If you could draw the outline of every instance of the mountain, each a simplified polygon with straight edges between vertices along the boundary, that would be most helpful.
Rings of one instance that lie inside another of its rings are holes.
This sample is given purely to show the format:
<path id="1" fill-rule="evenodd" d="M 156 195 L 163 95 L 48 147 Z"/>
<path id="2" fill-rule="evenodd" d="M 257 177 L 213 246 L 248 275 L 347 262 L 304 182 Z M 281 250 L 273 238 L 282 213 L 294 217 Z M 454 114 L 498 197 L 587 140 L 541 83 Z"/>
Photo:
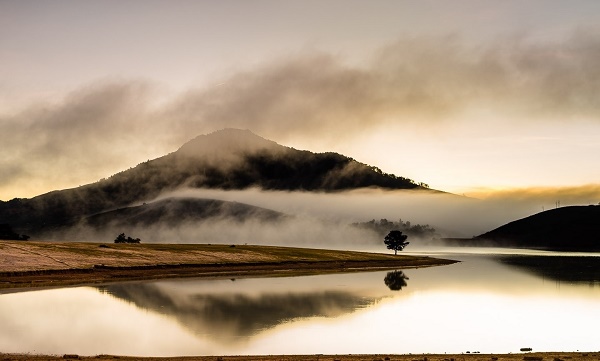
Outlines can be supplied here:
<path id="1" fill-rule="evenodd" d="M 470 245 L 485 245 L 552 250 L 577 251 L 600 251 L 600 206 L 572 206 L 553 209 L 514 221 L 466 241 Z"/>
<path id="2" fill-rule="evenodd" d="M 243 189 L 255 187 L 267 190 L 306 191 L 334 191 L 370 187 L 390 189 L 426 189 L 409 179 L 384 173 L 380 169 L 358 162 L 351 158 L 335 153 L 314 153 L 286 147 L 265 139 L 247 130 L 226 129 L 206 135 L 201 135 L 188 142 L 175 152 L 140 164 L 135 167 L 94 183 L 75 188 L 52 192 L 29 199 L 16 199 L 6 202 L 0 202 L 0 224 L 8 224 L 18 232 L 34 236 L 40 233 L 80 222 L 84 217 L 151 201 L 161 194 L 183 188 Z"/>

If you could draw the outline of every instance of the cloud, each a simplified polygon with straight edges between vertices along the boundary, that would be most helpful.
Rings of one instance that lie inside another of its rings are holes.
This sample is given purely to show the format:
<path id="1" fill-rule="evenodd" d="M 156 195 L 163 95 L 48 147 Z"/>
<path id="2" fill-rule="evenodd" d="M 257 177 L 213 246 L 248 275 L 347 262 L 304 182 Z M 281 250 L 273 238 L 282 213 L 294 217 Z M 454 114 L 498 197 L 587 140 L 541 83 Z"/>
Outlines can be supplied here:
<path id="1" fill-rule="evenodd" d="M 36 104 L 18 114 L 0 116 L 0 132 L 3 136 L 0 152 L 0 165 L 3 171 L 0 177 L 0 199 L 30 196 L 54 189 L 74 186 L 95 181 L 137 164 L 141 161 L 158 157 L 175 150 L 182 144 L 198 133 L 174 124 L 168 119 L 160 119 L 152 110 L 152 85 L 143 82 L 94 84 L 70 93 L 60 104 Z"/>
<path id="2" fill-rule="evenodd" d="M 0 181 L 0 185 L 10 189 L 26 189 L 30 191 L 52 187 L 76 186 L 84 182 L 92 182 L 136 164 L 142 159 L 153 158 L 164 154 L 169 147 L 171 135 L 166 131 L 168 124 L 154 121 L 151 116 L 152 85 L 143 82 L 103 83 L 85 87 L 71 93 L 59 105 L 36 104 L 16 115 L 0 117 L 0 133 L 4 135 L 0 152 L 4 171 Z M 47 185 L 39 184 L 42 179 Z M 0 188 L 0 198 L 4 189 Z"/>
<path id="3" fill-rule="evenodd" d="M 348 66 L 338 57 L 327 54 L 313 54 L 277 62 L 229 77 L 221 86 L 190 92 L 176 103 L 170 113 L 176 119 L 195 119 L 209 128 L 218 128 L 223 124 L 252 129 L 260 133 L 276 137 L 284 137 L 288 134 L 311 135 L 315 132 L 353 135 L 371 127 L 393 122 L 442 122 L 474 109 L 488 109 L 502 116 L 516 116 L 520 119 L 553 119 L 596 118 L 600 115 L 600 74 L 596 65 L 600 58 L 600 34 L 589 32 L 578 32 L 563 41 L 551 43 L 537 43 L 524 38 L 500 39 L 490 44 L 479 46 L 469 45 L 455 37 L 401 39 L 377 52 L 367 66 L 361 68 Z"/>
<path id="4" fill-rule="evenodd" d="M 456 36 L 403 38 L 377 51 L 368 62 L 359 67 L 345 64 L 342 57 L 321 52 L 280 59 L 224 78 L 216 85 L 193 89 L 166 100 L 158 98 L 160 87 L 145 81 L 100 82 L 81 88 L 68 95 L 58 104 L 34 105 L 18 114 L 0 116 L 0 132 L 4 135 L 0 158 L 5 169 L 14 169 L 0 179 L 0 199 L 26 188 L 31 179 L 45 179 L 46 190 L 90 182 L 146 160 L 173 151 L 194 136 L 227 127 L 250 129 L 262 136 L 282 142 L 294 139 L 313 138 L 317 133 L 324 142 L 355 137 L 387 124 L 420 124 L 427 128 L 447 126 L 469 112 L 482 110 L 499 118 L 520 121 L 572 121 L 577 119 L 600 120 L 600 32 L 579 31 L 560 41 L 542 42 L 521 37 L 505 38 L 481 45 L 467 43 Z"/>
<path id="5" fill-rule="evenodd" d="M 538 208 L 550 209 L 558 205 L 557 202 L 562 206 L 600 204 L 600 184 L 590 184 L 586 185 L 569 187 L 538 187 L 522 188 L 503 190 L 481 190 L 472 192 L 468 195 L 490 202 L 532 203 L 538 204 Z"/>

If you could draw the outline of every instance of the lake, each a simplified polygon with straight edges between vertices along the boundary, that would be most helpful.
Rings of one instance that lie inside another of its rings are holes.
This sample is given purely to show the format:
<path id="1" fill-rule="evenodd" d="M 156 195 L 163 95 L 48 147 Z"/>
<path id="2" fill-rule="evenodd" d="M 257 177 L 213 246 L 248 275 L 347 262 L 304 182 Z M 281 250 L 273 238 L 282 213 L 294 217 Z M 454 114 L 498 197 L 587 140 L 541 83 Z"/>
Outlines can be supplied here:
<path id="1" fill-rule="evenodd" d="M 599 351 L 598 330 L 600 323 L 600 254 L 575 254 L 494 249 L 441 249 L 417 253 L 462 261 L 454 265 L 408 270 L 278 278 L 255 278 L 211 280 L 189 279 L 123 283 L 92 287 L 65 288 L 0 294 L 0 352 L 57 354 L 74 353 L 83 355 L 110 354 L 143 356 L 281 354 L 460 353 L 464 352 L 501 353 L 518 352 L 521 347 L 531 347 L 535 351 Z"/>

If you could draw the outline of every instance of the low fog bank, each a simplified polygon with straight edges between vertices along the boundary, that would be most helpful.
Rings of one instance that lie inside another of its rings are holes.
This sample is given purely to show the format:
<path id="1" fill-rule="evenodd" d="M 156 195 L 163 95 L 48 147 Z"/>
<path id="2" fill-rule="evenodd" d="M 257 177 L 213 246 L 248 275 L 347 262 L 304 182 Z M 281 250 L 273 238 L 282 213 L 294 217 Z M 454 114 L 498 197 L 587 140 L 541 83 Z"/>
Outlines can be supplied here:
<path id="1" fill-rule="evenodd" d="M 262 219 L 258 217 L 238 219 L 223 215 L 204 219 L 187 219 L 181 214 L 182 223 L 176 224 L 165 222 L 140 225 L 130 224 L 122 220 L 97 228 L 85 225 L 55 234 L 46 238 L 101 242 L 112 242 L 118 234 L 123 232 L 146 243 L 205 243 L 278 245 L 322 248 L 385 251 L 382 236 L 372 229 L 356 227 L 353 223 L 384 219 L 394 222 L 401 220 L 413 224 L 428 225 L 436 229 L 436 237 L 471 237 L 484 233 L 514 220 L 529 216 L 556 205 L 550 201 L 558 193 L 530 192 L 520 192 L 489 194 L 485 200 L 449 194 L 423 191 L 387 191 L 376 189 L 366 189 L 333 193 L 266 191 L 256 189 L 231 191 L 200 189 L 183 189 L 178 191 L 166 193 L 152 201 L 156 202 L 175 197 L 211 199 L 241 203 L 281 212 L 285 216 L 273 219 Z M 422 239 L 411 236 L 409 251 L 417 251 L 423 248 L 440 245 L 429 237 Z M 562 197 L 561 206 L 571 205 L 582 197 Z"/>
<path id="2" fill-rule="evenodd" d="M 326 222 L 306 217 L 291 217 L 284 220 L 267 221 L 253 220 L 238 221 L 230 218 L 220 218 L 190 222 L 186 222 L 177 226 L 158 224 L 147 226 L 124 226 L 108 225 L 100 229 L 87 226 L 81 226 L 70 229 L 64 232 L 55 233 L 47 238 L 97 242 L 113 242 L 118 234 L 123 233 L 134 238 L 140 238 L 143 243 L 202 243 L 225 244 L 251 244 L 343 249 L 361 247 L 365 245 L 378 245 L 377 235 L 372 231 L 358 229 L 339 222 Z"/>
<path id="3" fill-rule="evenodd" d="M 443 237 L 471 237 L 488 231 L 511 221 L 540 212 L 544 206 L 548 209 L 555 204 L 540 197 L 523 198 L 521 193 L 508 194 L 484 199 L 471 198 L 452 194 L 421 191 L 366 189 L 329 193 L 307 192 L 285 192 L 263 191 L 258 189 L 234 191 L 186 189 L 163 195 L 163 197 L 175 196 L 198 197 L 240 202 L 310 219 L 347 224 L 372 220 L 387 219 L 391 221 L 409 221 L 413 224 L 431 225 Z M 566 199 L 560 205 L 575 204 Z M 546 196 L 553 199 L 555 195 Z"/>
<path id="4" fill-rule="evenodd" d="M 482 192 L 475 194 L 478 198 L 426 191 L 366 189 L 329 193 L 307 192 L 283 192 L 263 191 L 258 189 L 234 191 L 186 189 L 173 193 L 181 196 L 202 197 L 241 202 L 270 209 L 292 215 L 298 215 L 323 221 L 337 222 L 345 224 L 383 219 L 409 221 L 413 224 L 430 225 L 443 237 L 470 237 L 484 233 L 512 221 L 559 206 L 599 204 L 600 198 L 600 185 L 587 185 L 587 186 L 563 188 L 530 188 L 499 192 Z"/>

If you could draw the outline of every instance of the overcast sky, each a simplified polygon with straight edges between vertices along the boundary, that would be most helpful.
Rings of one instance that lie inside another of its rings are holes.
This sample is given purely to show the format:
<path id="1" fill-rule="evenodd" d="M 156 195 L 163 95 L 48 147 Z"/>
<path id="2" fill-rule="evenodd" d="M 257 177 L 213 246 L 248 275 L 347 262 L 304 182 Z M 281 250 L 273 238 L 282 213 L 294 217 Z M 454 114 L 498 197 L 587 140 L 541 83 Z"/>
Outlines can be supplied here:
<path id="1" fill-rule="evenodd" d="M 237 0 L 202 1 L 114 0 L 0 1 L 0 200 L 34 196 L 48 191 L 82 185 L 171 152 L 193 137 L 228 127 L 246 128 L 281 144 L 314 151 L 336 151 L 389 172 L 429 184 L 436 189 L 468 194 L 493 189 L 572 187 L 600 184 L 600 1 L 580 1 L 465 1 Z"/>

